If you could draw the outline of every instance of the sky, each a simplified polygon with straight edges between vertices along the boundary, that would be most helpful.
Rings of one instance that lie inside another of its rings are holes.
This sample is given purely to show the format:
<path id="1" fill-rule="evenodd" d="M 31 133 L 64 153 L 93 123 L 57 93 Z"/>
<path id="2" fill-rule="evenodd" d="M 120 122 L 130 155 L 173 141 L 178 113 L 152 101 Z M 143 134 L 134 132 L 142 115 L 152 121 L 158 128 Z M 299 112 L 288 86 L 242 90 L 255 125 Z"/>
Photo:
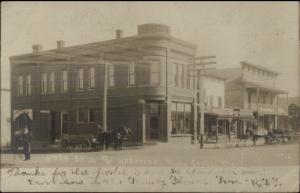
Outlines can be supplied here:
<path id="1" fill-rule="evenodd" d="M 217 63 L 216 68 L 225 68 L 238 67 L 241 61 L 247 61 L 280 72 L 278 80 L 278 88 L 289 91 L 289 96 L 299 96 L 299 90 L 299 33 L 298 2 L 6 2 L 2 3 L 1 18 L 1 82 L 2 88 L 9 88 L 9 62 L 8 57 L 31 52 L 33 44 L 42 44 L 44 50 L 55 48 L 57 40 L 65 40 L 67 46 L 107 40 L 115 38 L 115 29 L 123 29 L 124 36 L 137 35 L 137 25 L 147 23 L 159 23 L 169 25 L 172 31 L 172 36 L 194 43 L 198 46 L 198 56 L 215 55 Z"/>

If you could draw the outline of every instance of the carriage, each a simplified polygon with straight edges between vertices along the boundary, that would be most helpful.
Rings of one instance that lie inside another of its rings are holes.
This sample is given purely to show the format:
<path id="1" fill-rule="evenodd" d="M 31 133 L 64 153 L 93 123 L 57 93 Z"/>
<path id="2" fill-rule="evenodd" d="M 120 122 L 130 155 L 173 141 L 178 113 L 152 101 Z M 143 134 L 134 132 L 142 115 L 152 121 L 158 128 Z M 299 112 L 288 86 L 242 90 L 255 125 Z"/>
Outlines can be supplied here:
<path id="1" fill-rule="evenodd" d="M 77 134 L 79 135 L 73 134 L 71 135 L 67 134 L 63 134 L 61 138 L 61 149 L 64 151 L 91 151 L 92 149 L 92 145 L 95 138 L 95 136 L 93 135 L 87 135 Z"/>
<path id="2" fill-rule="evenodd" d="M 123 141 L 126 141 L 131 133 L 131 129 L 126 126 L 122 126 L 122 127 L 114 129 L 108 132 L 102 132 L 97 135 L 89 134 L 66 134 L 62 135 L 61 142 L 60 144 L 63 151 L 95 151 L 104 150 L 104 147 L 107 151 L 112 145 L 115 150 L 120 149 L 122 149 L 123 145 Z"/>

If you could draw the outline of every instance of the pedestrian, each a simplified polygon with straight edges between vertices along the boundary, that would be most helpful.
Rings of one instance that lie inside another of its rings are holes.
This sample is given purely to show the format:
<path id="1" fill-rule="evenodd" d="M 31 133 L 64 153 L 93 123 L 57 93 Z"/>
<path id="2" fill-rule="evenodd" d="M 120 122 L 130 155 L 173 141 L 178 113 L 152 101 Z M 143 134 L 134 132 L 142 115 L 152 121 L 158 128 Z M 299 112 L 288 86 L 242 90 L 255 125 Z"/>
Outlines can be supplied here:
<path id="1" fill-rule="evenodd" d="M 30 154 L 31 154 L 30 144 L 32 140 L 33 137 L 32 134 L 26 126 L 24 129 L 23 135 L 22 133 L 23 146 L 23 150 L 25 158 L 24 161 L 30 160 L 31 156 Z"/>

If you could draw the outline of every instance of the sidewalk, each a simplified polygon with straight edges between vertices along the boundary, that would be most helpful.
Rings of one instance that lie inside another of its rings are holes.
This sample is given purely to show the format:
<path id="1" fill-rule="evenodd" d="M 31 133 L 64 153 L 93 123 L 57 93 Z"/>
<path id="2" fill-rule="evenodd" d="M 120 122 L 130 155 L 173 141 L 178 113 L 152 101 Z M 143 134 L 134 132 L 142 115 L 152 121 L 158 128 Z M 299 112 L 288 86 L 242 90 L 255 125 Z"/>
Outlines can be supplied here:
<path id="1" fill-rule="evenodd" d="M 236 140 L 227 141 L 223 141 L 215 143 L 204 143 L 204 148 L 224 148 L 241 147 L 251 147 L 267 145 L 269 144 L 265 144 L 265 140 L 264 139 L 260 139 L 256 140 L 255 145 L 254 144 L 252 140 L 240 140 L 236 139 Z"/>

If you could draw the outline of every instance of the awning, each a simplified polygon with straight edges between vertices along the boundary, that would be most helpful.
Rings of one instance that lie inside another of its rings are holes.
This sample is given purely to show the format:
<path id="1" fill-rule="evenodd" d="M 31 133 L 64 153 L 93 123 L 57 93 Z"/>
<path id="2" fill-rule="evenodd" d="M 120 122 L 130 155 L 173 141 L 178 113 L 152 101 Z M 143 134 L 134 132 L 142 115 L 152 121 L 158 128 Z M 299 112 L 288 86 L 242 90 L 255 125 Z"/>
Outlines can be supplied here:
<path id="1" fill-rule="evenodd" d="M 222 118 L 224 119 L 229 118 L 236 119 L 251 120 L 255 118 L 253 115 L 253 112 L 251 110 L 241 109 L 225 108 L 224 109 L 222 112 L 218 114 L 218 118 L 222 119 Z"/>
<path id="2" fill-rule="evenodd" d="M 30 119 L 33 120 L 33 113 L 32 109 L 24 109 L 20 110 L 14 110 L 13 113 L 13 120 L 15 121 L 20 115 L 24 113 L 27 114 Z"/>

